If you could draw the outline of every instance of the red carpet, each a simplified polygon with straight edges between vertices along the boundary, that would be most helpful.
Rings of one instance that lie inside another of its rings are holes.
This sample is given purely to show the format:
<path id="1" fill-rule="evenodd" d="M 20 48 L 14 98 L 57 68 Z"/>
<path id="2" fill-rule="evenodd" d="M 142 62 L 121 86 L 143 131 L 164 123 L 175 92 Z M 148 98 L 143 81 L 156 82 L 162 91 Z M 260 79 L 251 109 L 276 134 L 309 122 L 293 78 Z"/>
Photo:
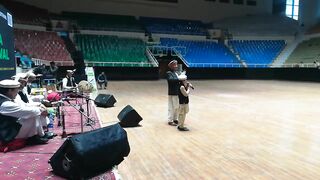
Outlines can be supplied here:
<path id="1" fill-rule="evenodd" d="M 55 120 L 54 132 L 58 134 L 58 136 L 51 140 L 50 140 L 48 144 L 42 145 L 31 146 L 27 146 L 21 149 L 5 153 L 0 153 L 0 179 L 10 179 L 14 180 L 21 179 L 39 180 L 48 179 L 64 179 L 52 173 L 52 169 L 48 161 L 51 157 L 63 143 L 65 141 L 61 137 L 62 132 L 62 128 L 57 126 L 57 120 Z M 80 114 L 75 108 L 68 106 L 70 107 L 64 107 L 66 112 L 65 120 L 66 122 L 66 130 L 67 134 L 74 133 L 81 133 Z M 100 123 L 93 105 L 90 105 L 90 115 L 95 121 L 94 128 L 100 128 Z M 91 179 L 99 179 L 116 180 L 114 172 L 110 171 Z M 93 129 L 89 126 L 84 126 L 84 131 L 89 131 Z M 84 117 L 83 122 L 87 121 Z M 84 108 L 86 110 L 85 105 Z"/>

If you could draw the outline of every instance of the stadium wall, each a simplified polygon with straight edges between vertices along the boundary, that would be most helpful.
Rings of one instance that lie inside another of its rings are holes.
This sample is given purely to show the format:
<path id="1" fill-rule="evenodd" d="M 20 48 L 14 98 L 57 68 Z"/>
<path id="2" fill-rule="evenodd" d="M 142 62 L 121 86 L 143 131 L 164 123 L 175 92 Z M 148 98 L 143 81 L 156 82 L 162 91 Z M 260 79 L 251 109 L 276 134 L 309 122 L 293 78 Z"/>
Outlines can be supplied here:
<path id="1" fill-rule="evenodd" d="M 94 13 L 110 14 L 125 15 L 139 16 L 156 17 L 180 19 L 201 20 L 205 22 L 209 22 L 215 20 L 228 17 L 241 16 L 249 14 L 272 14 L 272 9 L 273 1 L 267 0 L 256 0 L 256 6 L 252 6 L 246 5 L 245 0 L 243 5 L 233 4 L 232 0 L 227 3 L 223 3 L 219 1 L 191 0 L 179 0 L 178 3 L 164 3 L 151 1 L 135 0 L 66 0 L 30 0 L 26 1 L 22 0 L 17 0 L 25 3 L 47 9 L 51 12 L 59 13 L 62 11 L 89 12 Z"/>
<path id="2" fill-rule="evenodd" d="M 102 71 L 105 72 L 108 80 L 155 80 L 159 79 L 159 69 L 156 67 L 94 67 L 95 75 L 99 75 Z M 58 77 L 56 78 L 60 79 L 64 78 L 66 75 L 66 71 L 69 69 L 74 69 L 74 66 L 60 66 L 58 70 Z M 77 73 L 75 77 L 77 82 L 78 82 L 84 78 L 82 77 L 78 77 Z"/>
<path id="3" fill-rule="evenodd" d="M 306 27 L 309 27 L 314 25 L 320 22 L 320 0 L 308 0 L 304 1 L 300 1 L 301 3 L 299 9 L 299 21 L 300 25 L 302 25 Z"/>
<path id="4" fill-rule="evenodd" d="M 188 79 L 198 80 L 205 79 L 244 79 L 267 80 L 282 80 L 299 81 L 303 81 L 320 82 L 320 70 L 316 68 L 191 68 L 187 69 Z M 108 80 L 157 80 L 165 77 L 160 77 L 159 67 L 144 68 L 146 67 L 95 67 L 94 70 L 96 75 L 103 71 L 106 73 Z M 65 66 L 66 67 L 59 67 L 58 78 L 61 79 L 65 76 L 67 69 L 74 68 Z"/>
<path id="5" fill-rule="evenodd" d="M 187 70 L 189 80 L 190 79 L 246 79 L 269 80 L 280 80 L 301 81 L 311 81 L 320 82 L 320 70 L 317 68 L 193 68 Z"/>
<path id="6" fill-rule="evenodd" d="M 103 31 L 87 30 L 80 30 L 81 35 L 82 34 L 95 35 L 100 35 L 117 36 L 121 37 L 136 38 L 145 39 L 146 37 L 144 33 L 132 32 L 123 32 L 107 31 Z"/>
<path id="7" fill-rule="evenodd" d="M 42 31 L 46 31 L 46 27 L 42 26 L 31 25 L 19 24 L 14 24 L 14 28 L 19 29 L 31 30 Z"/>

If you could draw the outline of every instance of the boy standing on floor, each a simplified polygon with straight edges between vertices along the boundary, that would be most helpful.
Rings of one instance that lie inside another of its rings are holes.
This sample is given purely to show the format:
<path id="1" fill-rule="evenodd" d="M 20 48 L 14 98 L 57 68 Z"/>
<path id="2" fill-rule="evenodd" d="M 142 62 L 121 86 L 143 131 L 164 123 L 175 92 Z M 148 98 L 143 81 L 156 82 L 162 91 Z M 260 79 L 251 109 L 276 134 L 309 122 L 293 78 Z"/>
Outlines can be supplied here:
<path id="1" fill-rule="evenodd" d="M 186 117 L 186 115 L 189 111 L 189 98 L 190 88 L 192 88 L 192 86 L 187 80 L 187 76 L 184 74 L 180 74 L 179 77 L 180 87 L 178 96 L 179 98 L 179 109 L 178 124 L 177 129 L 180 131 L 189 131 L 189 129 L 183 125 Z"/>

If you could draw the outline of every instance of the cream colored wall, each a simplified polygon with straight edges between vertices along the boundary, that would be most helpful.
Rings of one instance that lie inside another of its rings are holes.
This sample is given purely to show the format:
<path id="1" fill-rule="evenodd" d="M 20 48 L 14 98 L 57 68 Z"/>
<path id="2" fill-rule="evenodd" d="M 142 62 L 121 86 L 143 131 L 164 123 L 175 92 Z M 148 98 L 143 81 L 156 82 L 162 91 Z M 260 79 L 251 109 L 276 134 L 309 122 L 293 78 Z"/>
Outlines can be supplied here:
<path id="1" fill-rule="evenodd" d="M 90 12 L 108 14 L 131 15 L 136 16 L 159 17 L 183 19 L 188 19 L 201 20 L 208 22 L 227 17 L 246 15 L 247 14 L 272 13 L 272 1 L 268 0 L 257 0 L 257 6 L 238 5 L 234 5 L 232 0 L 228 3 L 220 3 L 218 0 L 213 2 L 202 0 L 179 0 L 177 4 L 171 3 L 167 3 L 149 2 L 141 0 L 70 0 L 17 0 L 19 1 L 47 9 L 52 12 L 71 11 Z"/>

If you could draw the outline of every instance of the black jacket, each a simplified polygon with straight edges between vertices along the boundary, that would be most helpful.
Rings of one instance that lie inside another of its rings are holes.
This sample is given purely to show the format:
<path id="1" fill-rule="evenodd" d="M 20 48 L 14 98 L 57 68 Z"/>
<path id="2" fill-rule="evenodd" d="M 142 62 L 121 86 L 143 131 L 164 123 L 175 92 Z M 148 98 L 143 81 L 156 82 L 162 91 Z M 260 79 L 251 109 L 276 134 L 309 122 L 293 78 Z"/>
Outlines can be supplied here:
<path id="1" fill-rule="evenodd" d="M 0 141 L 5 142 L 5 143 L 8 142 L 12 141 L 17 135 L 18 134 L 21 127 L 21 124 L 18 123 L 18 118 L 9 116 L 7 116 L 0 114 Z M 0 97 L 0 107 L 4 101 L 9 101 L 8 99 L 1 96 Z"/>
<path id="2" fill-rule="evenodd" d="M 188 104 L 189 102 L 189 97 L 188 96 L 184 96 L 180 90 L 179 88 L 179 104 Z M 188 89 L 183 86 L 186 90 Z"/>
<path id="3" fill-rule="evenodd" d="M 67 79 L 67 86 L 70 87 L 76 87 L 76 85 L 75 81 L 73 77 L 68 77 L 70 78 L 66 77 Z"/>
<path id="4" fill-rule="evenodd" d="M 27 95 L 25 94 L 21 91 L 19 91 L 18 94 L 21 98 L 22 101 L 26 103 L 30 103 L 29 102 Z"/>
<path id="5" fill-rule="evenodd" d="M 168 95 L 178 95 L 180 90 L 179 87 L 180 87 L 179 82 L 178 76 L 177 76 L 175 72 L 172 71 L 168 71 L 167 74 L 168 90 Z"/>

